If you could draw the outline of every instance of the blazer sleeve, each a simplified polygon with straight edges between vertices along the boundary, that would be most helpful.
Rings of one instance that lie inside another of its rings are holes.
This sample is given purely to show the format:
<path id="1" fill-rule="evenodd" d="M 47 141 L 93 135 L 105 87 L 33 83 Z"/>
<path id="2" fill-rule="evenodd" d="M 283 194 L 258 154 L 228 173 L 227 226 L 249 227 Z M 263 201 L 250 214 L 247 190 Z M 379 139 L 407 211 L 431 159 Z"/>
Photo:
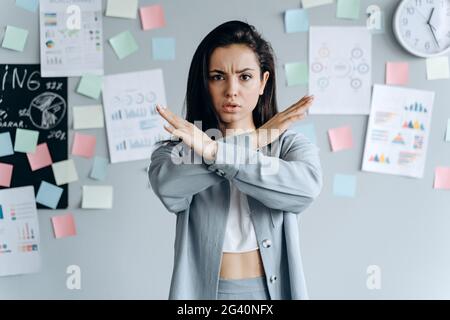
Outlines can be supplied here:
<path id="1" fill-rule="evenodd" d="M 232 181 L 240 191 L 258 200 L 267 207 L 288 212 L 299 213 L 309 206 L 320 193 L 323 181 L 319 155 L 319 149 L 301 134 L 294 132 L 285 137 L 280 156 L 265 155 L 260 151 L 247 148 L 244 143 L 228 143 L 218 140 L 218 150 L 214 161 L 206 167 L 213 172 Z M 280 143 L 281 137 L 274 143 Z"/>
<path id="2" fill-rule="evenodd" d="M 151 157 L 151 162 L 148 168 L 148 174 L 151 186 L 157 196 L 169 211 L 175 213 L 186 210 L 190 205 L 193 195 L 198 193 L 223 180 L 224 179 L 208 170 L 200 158 L 183 143 L 171 143 L 161 146 L 154 150 Z"/>

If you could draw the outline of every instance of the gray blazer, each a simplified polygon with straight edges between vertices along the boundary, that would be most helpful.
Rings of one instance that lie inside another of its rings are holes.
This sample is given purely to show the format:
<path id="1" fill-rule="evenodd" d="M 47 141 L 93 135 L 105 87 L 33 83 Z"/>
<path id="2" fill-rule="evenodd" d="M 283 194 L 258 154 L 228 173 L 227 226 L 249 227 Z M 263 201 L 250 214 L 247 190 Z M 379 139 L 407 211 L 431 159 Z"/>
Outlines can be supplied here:
<path id="1" fill-rule="evenodd" d="M 265 272 L 268 289 L 271 299 L 308 299 L 301 258 L 297 216 L 306 209 L 319 194 L 322 187 L 322 173 L 319 157 L 319 149 L 308 141 L 302 134 L 287 130 L 273 143 L 259 150 L 251 150 L 248 146 L 248 133 L 217 140 L 219 145 L 215 161 L 208 163 L 200 159 L 186 144 L 171 142 L 156 148 L 153 152 L 148 170 L 150 182 L 155 193 L 167 209 L 177 215 L 174 264 L 169 299 L 217 299 L 217 293 L 225 228 L 228 215 L 230 196 L 229 179 L 242 192 L 247 195 L 248 201 Z"/>

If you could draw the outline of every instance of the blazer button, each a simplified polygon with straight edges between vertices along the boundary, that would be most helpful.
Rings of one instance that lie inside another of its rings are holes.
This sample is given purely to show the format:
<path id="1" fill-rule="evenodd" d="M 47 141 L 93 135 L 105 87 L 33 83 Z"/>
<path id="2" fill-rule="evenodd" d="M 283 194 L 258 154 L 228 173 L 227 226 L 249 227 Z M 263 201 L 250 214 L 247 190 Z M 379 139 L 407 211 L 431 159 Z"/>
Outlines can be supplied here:
<path id="1" fill-rule="evenodd" d="M 275 283 L 277 279 L 277 276 L 276 275 L 272 275 L 270 278 L 270 282 L 273 283 Z"/>
<path id="2" fill-rule="evenodd" d="M 269 239 L 264 239 L 262 242 L 263 247 L 266 248 L 270 248 L 271 246 L 271 240 Z"/>

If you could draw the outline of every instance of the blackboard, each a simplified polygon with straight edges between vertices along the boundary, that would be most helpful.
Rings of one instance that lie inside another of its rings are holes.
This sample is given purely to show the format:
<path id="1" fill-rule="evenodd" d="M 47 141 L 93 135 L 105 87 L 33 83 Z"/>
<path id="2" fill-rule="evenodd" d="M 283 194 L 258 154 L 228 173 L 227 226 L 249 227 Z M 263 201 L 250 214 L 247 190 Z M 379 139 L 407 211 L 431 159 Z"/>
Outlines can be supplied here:
<path id="1" fill-rule="evenodd" d="M 47 143 L 53 163 L 68 159 L 68 114 L 67 91 L 67 78 L 41 78 L 39 64 L 26 65 L 18 64 L 0 64 L 0 133 L 9 132 L 14 146 L 16 132 L 17 128 L 39 131 L 38 144 Z M 32 172 L 26 153 L 16 152 L 12 155 L 0 157 L 0 162 L 14 165 L 10 188 L 33 185 L 36 196 L 42 180 L 55 185 L 55 180 L 51 165 Z M 64 189 L 57 208 L 63 209 L 68 207 L 68 185 L 58 186 Z M 38 209 L 47 207 L 37 204 Z"/>

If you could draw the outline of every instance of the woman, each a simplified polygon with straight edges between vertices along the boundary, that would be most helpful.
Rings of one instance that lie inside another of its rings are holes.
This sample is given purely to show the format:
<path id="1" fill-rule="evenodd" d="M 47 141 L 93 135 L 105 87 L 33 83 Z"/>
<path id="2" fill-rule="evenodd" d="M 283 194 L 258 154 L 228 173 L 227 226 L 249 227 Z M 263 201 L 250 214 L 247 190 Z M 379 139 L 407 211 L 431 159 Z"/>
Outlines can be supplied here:
<path id="1" fill-rule="evenodd" d="M 185 121 L 164 107 L 157 106 L 158 113 L 171 125 L 164 128 L 173 136 L 181 139 L 182 143 L 169 142 L 154 150 L 149 168 L 149 177 L 153 190 L 168 210 L 177 214 L 174 267 L 169 299 L 302 299 L 307 297 L 300 252 L 297 217 L 318 195 L 322 186 L 322 175 L 317 148 L 302 135 L 286 129 L 293 123 L 304 118 L 313 98 L 306 96 L 283 112 L 277 112 L 275 70 L 272 48 L 251 25 L 238 21 L 230 21 L 219 26 L 207 35 L 196 50 L 190 67 L 186 99 L 187 114 Z"/>

